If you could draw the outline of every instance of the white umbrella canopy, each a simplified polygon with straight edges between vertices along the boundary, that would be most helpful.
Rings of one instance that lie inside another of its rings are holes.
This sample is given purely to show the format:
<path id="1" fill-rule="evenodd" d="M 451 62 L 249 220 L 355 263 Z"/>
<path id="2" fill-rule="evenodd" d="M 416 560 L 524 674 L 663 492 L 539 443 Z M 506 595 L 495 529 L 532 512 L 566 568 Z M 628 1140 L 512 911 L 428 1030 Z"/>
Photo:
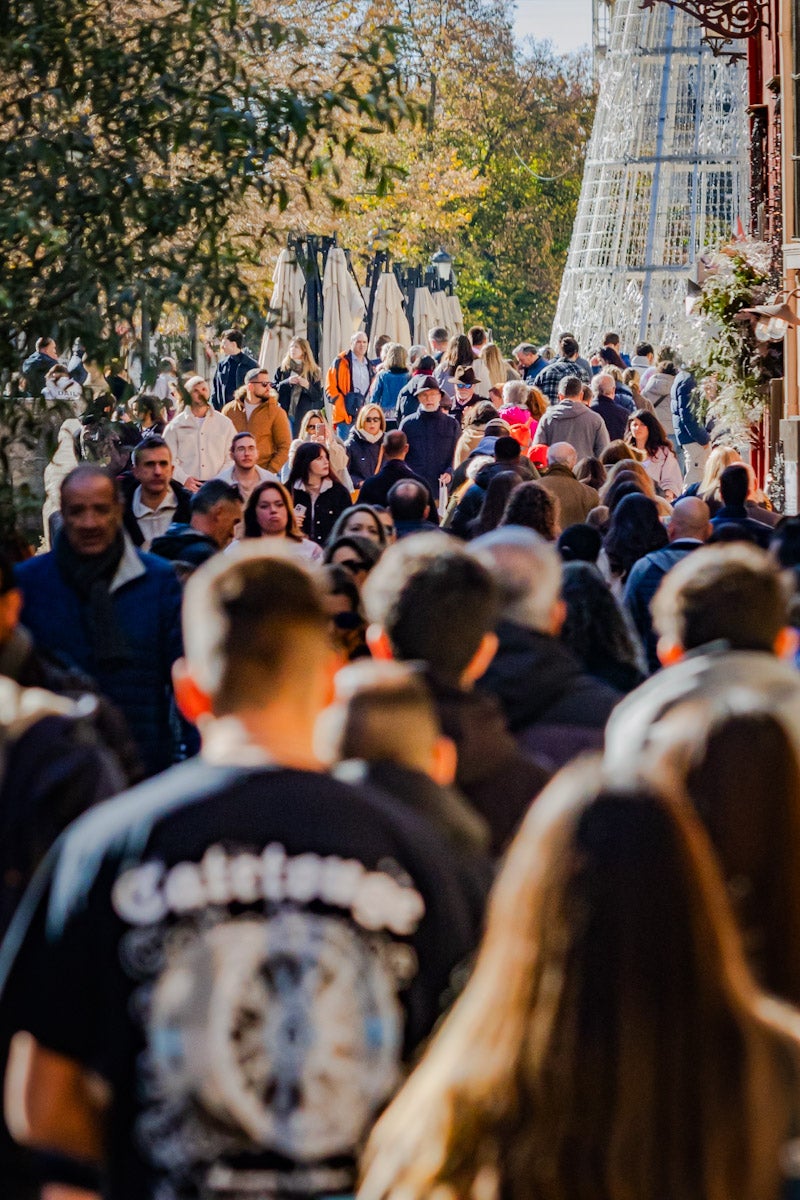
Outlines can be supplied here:
<path id="1" fill-rule="evenodd" d="M 382 335 L 388 335 L 392 341 L 400 344 L 408 349 L 411 344 L 411 331 L 403 307 L 403 294 L 393 270 L 381 273 L 377 286 L 372 318 L 369 353 L 374 356 L 375 340 Z"/>
<path id="2" fill-rule="evenodd" d="M 448 314 L 449 319 L 445 322 L 450 332 L 451 336 L 459 335 L 464 333 L 464 320 L 458 295 L 454 294 L 446 297 Z"/>
<path id="3" fill-rule="evenodd" d="M 434 301 L 429 289 L 425 286 L 416 288 L 414 299 L 413 317 L 414 327 L 414 339 L 416 343 L 428 347 L 428 330 L 439 323 Z"/>
<path id="4" fill-rule="evenodd" d="M 334 246 L 328 253 L 323 278 L 323 314 L 322 341 L 319 364 L 324 377 L 337 355 L 350 347 L 350 340 L 353 334 L 362 324 L 367 309 L 359 287 L 348 268 L 345 250 Z"/>
<path id="5" fill-rule="evenodd" d="M 274 287 L 270 303 L 268 320 L 264 332 L 259 353 L 259 365 L 273 377 L 280 363 L 286 356 L 290 342 L 295 337 L 307 337 L 307 322 L 305 310 L 305 278 L 302 270 L 288 250 L 283 249 L 278 257 L 273 278 Z"/>
<path id="6" fill-rule="evenodd" d="M 432 293 L 432 298 L 437 315 L 435 323 L 447 329 L 451 337 L 453 333 L 448 295 L 442 290 L 436 292 Z"/>

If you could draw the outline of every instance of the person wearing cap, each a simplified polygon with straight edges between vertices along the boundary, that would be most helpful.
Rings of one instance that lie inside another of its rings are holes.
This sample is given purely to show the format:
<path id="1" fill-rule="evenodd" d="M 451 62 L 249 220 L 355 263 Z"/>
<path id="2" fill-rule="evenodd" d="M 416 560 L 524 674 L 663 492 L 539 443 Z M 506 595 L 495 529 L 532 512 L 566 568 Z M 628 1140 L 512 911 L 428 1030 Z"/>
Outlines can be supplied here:
<path id="1" fill-rule="evenodd" d="M 231 445 L 236 429 L 228 417 L 211 407 L 209 386 L 203 378 L 196 375 L 188 378 L 183 387 L 190 400 L 167 426 L 164 432 L 164 438 L 172 454 L 173 464 L 173 479 L 191 492 L 197 492 L 203 483 L 215 477 L 229 461 Z"/>
<path id="2" fill-rule="evenodd" d="M 233 424 L 237 432 L 249 432 L 255 437 L 257 448 L 257 465 L 263 469 L 277 474 L 288 459 L 292 438 L 289 417 L 279 403 L 268 372 L 265 368 L 256 367 L 245 374 L 243 387 L 237 390 L 233 400 L 224 406 L 222 412 Z"/>
<path id="3" fill-rule="evenodd" d="M 404 420 L 401 427 L 407 438 L 409 447 L 405 464 L 427 483 L 434 496 L 438 495 L 441 477 L 445 477 L 445 482 L 450 482 L 456 444 L 460 435 L 460 427 L 456 420 L 440 410 L 442 391 L 434 376 L 422 376 L 413 377 L 409 385 L 419 400 L 419 408 L 414 414 Z"/>

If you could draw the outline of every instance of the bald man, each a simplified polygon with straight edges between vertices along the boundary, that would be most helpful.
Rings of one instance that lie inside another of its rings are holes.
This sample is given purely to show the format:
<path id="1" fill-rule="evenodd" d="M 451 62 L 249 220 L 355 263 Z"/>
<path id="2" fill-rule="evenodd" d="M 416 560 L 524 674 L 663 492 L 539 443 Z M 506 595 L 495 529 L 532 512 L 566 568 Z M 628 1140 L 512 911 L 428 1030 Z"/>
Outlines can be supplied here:
<path id="1" fill-rule="evenodd" d="M 708 540 L 712 532 L 709 508 L 699 497 L 689 496 L 675 502 L 667 529 L 669 546 L 645 556 L 633 565 L 627 581 L 623 599 L 638 631 L 645 649 L 649 670 L 654 673 L 660 666 L 656 652 L 657 637 L 653 628 L 650 604 L 666 573 L 687 555 Z"/>
<path id="2" fill-rule="evenodd" d="M 589 512 L 599 504 L 599 497 L 596 490 L 581 482 L 575 477 L 574 470 L 578 460 L 576 449 L 569 442 L 557 442 L 548 447 L 547 456 L 548 471 L 539 482 L 549 492 L 559 500 L 562 529 L 585 522 Z"/>

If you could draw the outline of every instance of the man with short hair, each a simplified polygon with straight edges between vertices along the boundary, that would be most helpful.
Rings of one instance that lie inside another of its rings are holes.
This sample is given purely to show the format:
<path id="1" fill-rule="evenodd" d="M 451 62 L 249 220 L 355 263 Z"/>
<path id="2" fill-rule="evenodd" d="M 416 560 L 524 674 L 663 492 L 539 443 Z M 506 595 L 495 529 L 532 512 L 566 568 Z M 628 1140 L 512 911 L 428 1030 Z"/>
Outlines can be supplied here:
<path id="1" fill-rule="evenodd" d="M 152 555 L 139 552 L 124 532 L 121 506 L 113 479 L 100 467 L 82 463 L 67 475 L 60 490 L 63 525 L 52 552 L 29 559 L 17 568 L 17 580 L 24 597 L 22 621 L 38 645 L 89 674 L 126 717 L 149 774 L 171 765 L 174 751 L 170 720 L 170 669 L 181 650 L 179 622 L 181 595 L 172 567 Z"/>
<path id="2" fill-rule="evenodd" d="M 477 686 L 500 700 L 509 728 L 526 750 L 548 761 L 555 770 L 584 751 L 601 748 L 604 726 L 621 693 L 585 673 L 578 659 L 559 637 L 567 612 L 561 596 L 562 566 L 557 550 L 531 530 L 507 526 L 476 539 L 469 548 L 491 573 L 501 594 L 500 618 L 496 628 L 499 649 Z"/>
<path id="3" fill-rule="evenodd" d="M 430 492 L 426 484 L 416 479 L 403 479 L 393 484 L 388 494 L 388 506 L 395 523 L 396 536 L 399 540 L 412 534 L 435 530 L 436 526 L 429 518 L 431 509 L 430 500 Z"/>
<path id="4" fill-rule="evenodd" d="M 366 401 L 376 371 L 368 356 L 368 339 L 365 331 L 357 331 L 352 335 L 349 350 L 341 352 L 327 371 L 325 387 L 325 394 L 333 410 L 333 420 L 337 426 L 337 434 L 346 437 L 351 426 Z"/>
<path id="5" fill-rule="evenodd" d="M 134 545 L 145 551 L 149 551 L 153 540 L 163 535 L 173 522 L 189 522 L 191 494 L 173 479 L 172 456 L 167 442 L 160 436 L 154 435 L 141 441 L 132 451 L 130 477 L 124 477 L 120 484 L 123 498 L 123 524 Z"/>
<path id="6" fill-rule="evenodd" d="M 34 352 L 25 359 L 22 365 L 22 370 L 29 395 L 33 397 L 41 397 L 48 373 L 58 362 L 58 353 L 55 341 L 49 337 L 41 337 L 36 340 Z"/>
<path id="7" fill-rule="evenodd" d="M 616 382 L 613 376 L 606 372 L 599 372 L 592 380 L 592 388 L 593 398 L 590 409 L 601 417 L 607 429 L 611 441 L 624 439 L 627 426 L 628 415 L 623 407 L 616 401 Z"/>
<path id="8" fill-rule="evenodd" d="M 539 352 L 538 348 L 531 343 L 525 342 L 516 346 L 513 351 L 513 356 L 522 375 L 523 380 L 529 384 L 534 382 L 541 371 L 548 365 L 546 360 Z"/>
<path id="9" fill-rule="evenodd" d="M 316 723 L 328 701 L 336 660 L 322 580 L 291 555 L 254 542 L 203 566 L 187 583 L 184 612 L 187 657 L 176 669 L 176 691 L 183 710 L 203 727 L 203 755 L 84 817 L 70 830 L 20 910 L 15 931 L 0 953 L 1 1021 L 19 1033 L 13 1043 L 6 1114 L 13 1133 L 25 1143 L 99 1163 L 106 1200 L 239 1196 L 312 1197 L 354 1194 L 358 1157 L 368 1133 L 439 1017 L 451 976 L 473 952 L 480 933 L 472 890 L 452 871 L 452 845 L 427 816 L 387 796 L 332 779 L 324 773 L 314 745 Z"/>
<path id="10" fill-rule="evenodd" d="M 208 384 L 199 376 L 190 376 L 184 384 L 190 403 L 182 409 L 167 426 L 163 436 L 172 454 L 174 479 L 191 492 L 196 492 L 203 484 L 217 475 L 228 462 L 231 444 L 236 428 L 228 417 L 210 406 Z"/>
<path id="11" fill-rule="evenodd" d="M 268 372 L 263 368 L 257 367 L 247 372 L 244 378 L 245 396 L 236 397 L 223 408 L 223 415 L 229 418 L 237 431 L 251 433 L 256 439 L 258 467 L 276 474 L 287 461 L 292 438 L 290 422 L 287 414 L 278 402 L 277 394 L 272 386 Z"/>
<path id="12" fill-rule="evenodd" d="M 796 632 L 790 629 L 788 608 L 791 585 L 778 564 L 754 545 L 738 544 L 703 546 L 691 552 L 667 573 L 652 602 L 651 613 L 658 636 L 658 656 L 663 669 L 624 699 L 615 711 L 606 731 L 606 760 L 611 771 L 626 770 L 657 733 L 658 721 L 675 706 L 685 700 L 723 699 L 744 709 L 751 705 L 768 708 L 779 716 L 800 743 L 800 677 L 792 662 L 797 640 Z"/>
<path id="13" fill-rule="evenodd" d="M 235 528 L 242 518 L 243 507 L 241 497 L 236 486 L 216 478 L 203 485 L 191 498 L 191 510 L 189 522 L 171 524 L 165 533 L 154 541 L 150 549 L 153 554 L 173 562 L 181 562 L 196 566 L 227 547 L 233 539 Z"/>
<path id="14" fill-rule="evenodd" d="M 231 447 L 231 462 L 215 477 L 237 487 L 244 505 L 253 491 L 261 482 L 277 478 L 276 474 L 259 466 L 257 461 L 258 455 L 256 439 L 252 433 L 246 430 L 236 433 L 232 440 Z"/>
<path id="15" fill-rule="evenodd" d="M 395 483 L 401 480 L 416 480 L 424 485 L 428 493 L 430 510 L 428 517 L 438 523 L 435 499 L 426 482 L 408 467 L 405 461 L 408 451 L 408 440 L 406 435 L 401 429 L 388 431 L 383 438 L 384 461 L 380 471 L 363 482 L 359 495 L 359 501 L 366 504 L 386 507 L 389 492 Z"/>
<path id="16" fill-rule="evenodd" d="M 566 442 L 558 442 L 548 447 L 547 456 L 548 470 L 539 481 L 544 488 L 559 501 L 560 521 L 561 528 L 565 529 L 574 524 L 583 524 L 590 511 L 599 505 L 599 496 L 595 489 L 579 481 L 574 474 L 574 469 L 577 463 L 577 455 L 573 446 Z"/>
<path id="17" fill-rule="evenodd" d="M 722 506 L 711 520 L 711 524 L 714 531 L 732 526 L 742 531 L 744 537 L 764 549 L 768 548 L 771 535 L 771 527 L 752 517 L 745 506 L 750 488 L 750 477 L 746 466 L 741 463 L 734 463 L 727 467 L 720 476 L 719 487 Z"/>
<path id="18" fill-rule="evenodd" d="M 486 568 L 474 558 L 462 544 L 438 532 L 411 537 L 387 549 L 369 575 L 362 594 L 369 625 L 367 638 L 374 657 L 424 663 L 443 732 L 457 747 L 456 784 L 490 826 L 493 852 L 498 855 L 504 850 L 530 804 L 547 780 L 547 771 L 516 745 L 493 698 L 478 693 L 473 687 L 491 661 L 497 642 L 494 632 L 498 609 L 498 590 Z"/>
<path id="19" fill-rule="evenodd" d="M 584 382 L 577 376 L 570 375 L 560 378 L 558 400 L 548 408 L 540 419 L 534 437 L 534 445 L 549 445 L 565 441 L 572 445 L 578 457 L 599 457 L 610 442 L 609 433 L 600 414 L 591 410 L 584 397 Z"/>
<path id="20" fill-rule="evenodd" d="M 469 329 L 467 335 L 471 344 L 475 357 L 479 358 L 488 342 L 487 332 L 483 327 L 475 325 Z"/>
<path id="21" fill-rule="evenodd" d="M 642 381 L 642 372 L 649 370 L 654 366 L 655 354 L 653 346 L 649 342 L 641 341 L 635 346 L 635 353 L 631 360 L 631 366 L 640 373 L 640 386 Z"/>
<path id="22" fill-rule="evenodd" d="M 712 532 L 708 505 L 697 496 L 678 498 L 674 503 L 667 527 L 669 545 L 646 555 L 633 564 L 625 585 L 624 602 L 636 627 L 646 653 L 649 671 L 653 674 L 660 666 L 657 651 L 657 639 L 652 625 L 651 603 L 665 575 L 680 561 L 707 541 Z"/>
<path id="23" fill-rule="evenodd" d="M 431 355 L 434 359 L 436 364 L 440 362 L 443 355 L 447 348 L 449 341 L 449 334 L 447 329 L 441 326 L 437 326 L 429 330 L 428 335 L 428 341 Z"/>
<path id="24" fill-rule="evenodd" d="M 242 386 L 247 372 L 258 367 L 258 361 L 244 349 L 244 335 L 239 329 L 231 328 L 222 333 L 220 341 L 220 351 L 222 356 L 218 362 L 213 381 L 213 408 L 219 412 L 232 400 L 237 389 Z"/>
<path id="25" fill-rule="evenodd" d="M 562 381 L 573 377 L 586 384 L 591 383 L 591 371 L 579 361 L 579 344 L 573 337 L 565 334 L 559 340 L 559 356 L 543 368 L 536 377 L 536 385 L 543 393 L 551 405 L 556 404 L 564 394 L 561 388 Z"/>
<path id="26" fill-rule="evenodd" d="M 451 476 L 455 449 L 460 433 L 458 422 L 452 417 L 441 411 L 442 389 L 434 376 L 417 376 L 411 380 L 411 387 L 419 402 L 419 408 L 414 414 L 403 421 L 401 428 L 408 440 L 407 464 L 427 485 L 434 496 L 438 496 L 442 476 L 448 481 Z"/>

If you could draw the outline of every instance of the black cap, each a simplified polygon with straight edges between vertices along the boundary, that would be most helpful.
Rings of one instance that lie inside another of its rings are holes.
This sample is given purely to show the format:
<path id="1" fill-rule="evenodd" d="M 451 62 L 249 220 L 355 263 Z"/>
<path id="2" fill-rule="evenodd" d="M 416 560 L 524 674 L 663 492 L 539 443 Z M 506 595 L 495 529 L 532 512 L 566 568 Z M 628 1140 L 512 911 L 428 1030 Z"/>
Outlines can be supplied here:
<path id="1" fill-rule="evenodd" d="M 407 385 L 410 394 L 417 396 L 423 391 L 432 390 L 442 393 L 442 389 L 440 385 L 434 377 L 430 375 L 419 375 L 413 377 Z"/>

